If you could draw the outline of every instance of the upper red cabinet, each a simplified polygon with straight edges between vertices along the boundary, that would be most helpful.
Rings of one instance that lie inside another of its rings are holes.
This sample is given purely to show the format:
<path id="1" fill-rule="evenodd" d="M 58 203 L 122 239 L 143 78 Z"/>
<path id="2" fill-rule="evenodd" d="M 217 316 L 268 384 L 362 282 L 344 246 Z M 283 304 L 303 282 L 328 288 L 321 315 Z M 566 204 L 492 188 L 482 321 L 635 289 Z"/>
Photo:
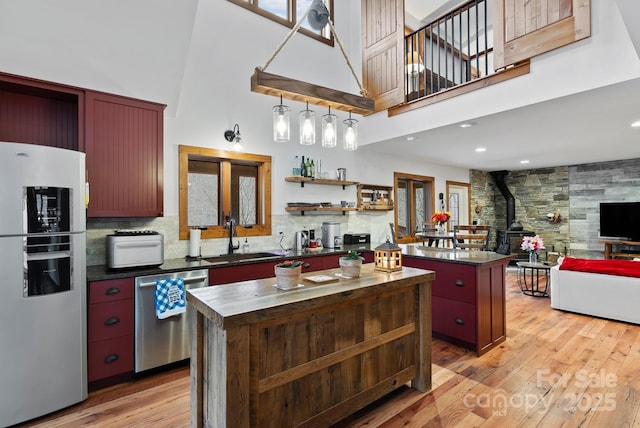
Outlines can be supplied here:
<path id="1" fill-rule="evenodd" d="M 163 215 L 163 117 L 165 105 L 133 99 L 45 81 L 0 72 L 0 141 L 9 141 L 51 146 L 86 152 L 87 181 L 90 185 L 89 217 L 155 217 Z"/>
<path id="2" fill-rule="evenodd" d="M 78 107 L 84 105 L 84 93 L 82 89 L 9 74 L 0 72 L 0 141 L 35 144 L 74 150 L 84 151 L 84 110 Z"/>
<path id="3" fill-rule="evenodd" d="M 137 100 L 98 92 L 87 91 L 85 115 L 87 179 L 90 186 L 89 217 L 155 217 L 163 215 L 163 114 L 165 105 Z"/>

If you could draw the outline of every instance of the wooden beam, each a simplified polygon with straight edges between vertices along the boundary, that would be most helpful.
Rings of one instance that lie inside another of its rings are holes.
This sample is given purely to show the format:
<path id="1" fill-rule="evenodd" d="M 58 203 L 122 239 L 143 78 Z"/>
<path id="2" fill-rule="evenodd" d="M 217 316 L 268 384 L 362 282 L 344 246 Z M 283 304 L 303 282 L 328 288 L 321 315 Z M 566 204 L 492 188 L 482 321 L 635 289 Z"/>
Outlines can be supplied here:
<path id="1" fill-rule="evenodd" d="M 373 99 L 351 94 L 269 73 L 256 68 L 254 73 L 251 77 L 251 91 L 277 97 L 281 96 L 286 99 L 302 102 L 309 102 L 310 104 L 327 107 L 331 106 L 334 109 L 362 115 L 367 115 L 374 112 L 375 103 Z"/>

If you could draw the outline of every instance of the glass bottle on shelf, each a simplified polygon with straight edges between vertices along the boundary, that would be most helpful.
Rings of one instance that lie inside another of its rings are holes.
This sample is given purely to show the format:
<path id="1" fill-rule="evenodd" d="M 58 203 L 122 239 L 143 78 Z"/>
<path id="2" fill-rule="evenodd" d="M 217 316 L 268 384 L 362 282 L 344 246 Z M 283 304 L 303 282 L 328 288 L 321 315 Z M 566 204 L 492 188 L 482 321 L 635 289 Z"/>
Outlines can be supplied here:
<path id="1" fill-rule="evenodd" d="M 300 167 L 301 171 L 301 176 L 303 177 L 307 177 L 307 171 L 306 167 L 305 158 L 306 157 L 302 156 L 302 159 Z"/>
<path id="2" fill-rule="evenodd" d="M 293 176 L 299 176 L 301 175 L 300 164 L 301 166 L 300 160 L 298 155 L 297 154 L 294 158 L 292 172 Z"/>
<path id="3" fill-rule="evenodd" d="M 310 174 L 312 178 L 315 178 L 315 164 L 313 160 L 311 160 L 310 163 L 310 168 L 311 174 Z"/>

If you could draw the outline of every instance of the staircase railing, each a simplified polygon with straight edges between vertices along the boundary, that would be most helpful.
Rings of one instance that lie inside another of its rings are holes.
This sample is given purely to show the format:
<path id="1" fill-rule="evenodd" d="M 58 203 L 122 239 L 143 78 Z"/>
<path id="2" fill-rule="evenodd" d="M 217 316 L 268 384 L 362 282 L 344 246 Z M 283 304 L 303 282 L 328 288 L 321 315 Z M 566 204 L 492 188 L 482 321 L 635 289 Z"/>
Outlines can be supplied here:
<path id="1" fill-rule="evenodd" d="M 407 101 L 419 99 L 473 80 L 493 74 L 493 40 L 491 12 L 488 8 L 489 0 L 472 0 L 431 23 L 405 36 L 406 69 L 406 78 L 405 93 Z"/>

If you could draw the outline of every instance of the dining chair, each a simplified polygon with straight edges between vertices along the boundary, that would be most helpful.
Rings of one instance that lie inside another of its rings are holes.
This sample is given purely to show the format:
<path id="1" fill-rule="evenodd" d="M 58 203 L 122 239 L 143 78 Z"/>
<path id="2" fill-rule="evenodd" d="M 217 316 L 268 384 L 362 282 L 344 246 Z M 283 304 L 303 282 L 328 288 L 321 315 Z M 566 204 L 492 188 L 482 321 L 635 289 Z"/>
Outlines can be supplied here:
<path id="1" fill-rule="evenodd" d="M 473 249 L 485 251 L 489 251 L 489 246 L 490 226 L 486 225 L 456 225 L 454 228 L 454 238 L 453 240 L 454 248 L 471 250 Z"/>

